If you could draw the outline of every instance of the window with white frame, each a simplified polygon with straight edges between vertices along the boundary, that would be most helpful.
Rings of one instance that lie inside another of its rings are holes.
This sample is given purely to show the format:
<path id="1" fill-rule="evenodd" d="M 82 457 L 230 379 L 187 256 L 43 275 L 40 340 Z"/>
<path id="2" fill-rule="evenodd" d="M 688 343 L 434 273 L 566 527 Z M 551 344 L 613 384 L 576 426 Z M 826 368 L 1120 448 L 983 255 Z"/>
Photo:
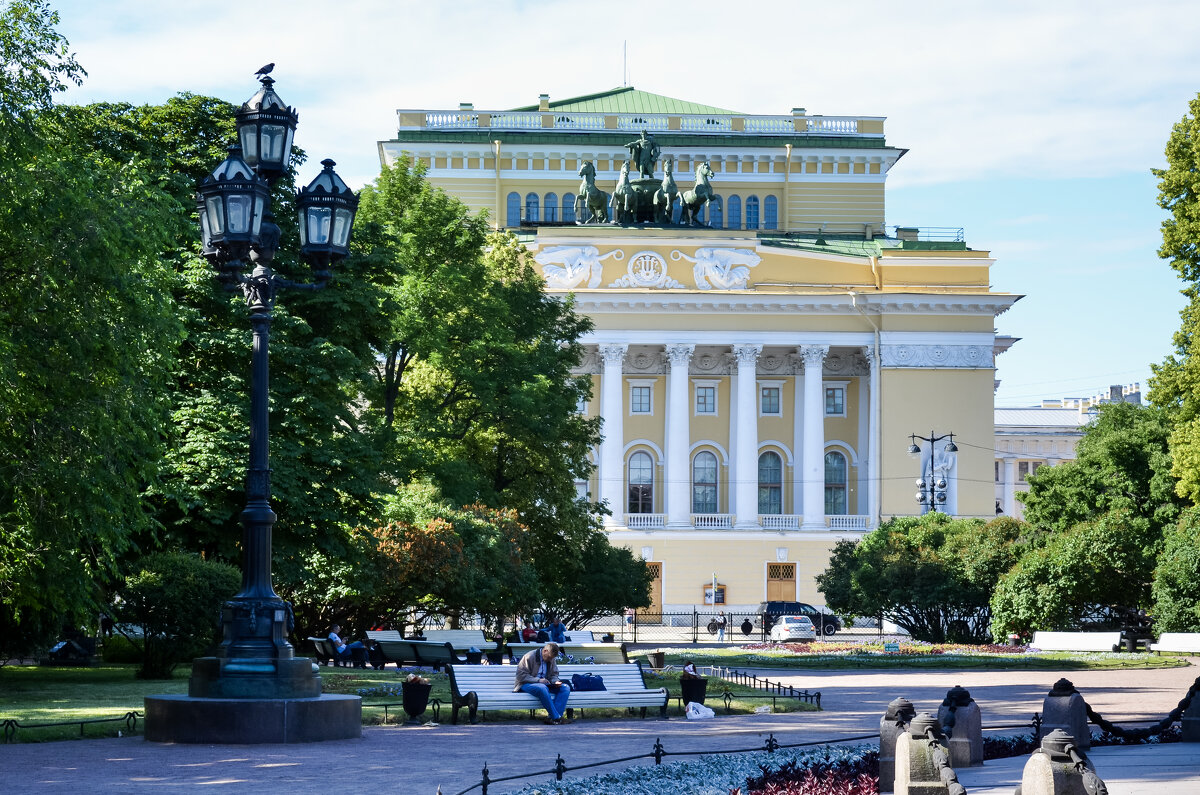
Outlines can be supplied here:
<path id="1" fill-rule="evenodd" d="M 782 460 L 776 452 L 767 451 L 760 455 L 758 461 L 758 513 L 765 515 L 778 515 L 782 513 Z"/>
<path id="2" fill-rule="evenodd" d="M 629 382 L 630 387 L 629 398 L 630 414 L 653 414 L 653 380 L 638 380 Z"/>
<path id="3" fill-rule="evenodd" d="M 717 381 L 695 381 L 694 386 L 694 403 L 696 415 L 714 415 L 718 414 L 717 403 Z"/>
<path id="4" fill-rule="evenodd" d="M 824 410 L 825 416 L 838 417 L 846 417 L 846 382 L 828 382 L 824 383 Z"/>
<path id="5" fill-rule="evenodd" d="M 635 452 L 629 459 L 628 470 L 628 512 L 632 514 L 653 513 L 653 497 L 654 465 L 650 455 L 645 452 Z"/>
<path id="6" fill-rule="evenodd" d="M 781 382 L 759 382 L 760 392 L 760 415 L 767 416 L 782 416 L 781 390 Z"/>
<path id="7" fill-rule="evenodd" d="M 693 460 L 693 485 L 692 512 L 696 514 L 717 514 L 717 486 L 718 472 L 716 455 L 707 451 L 700 451 Z"/>
<path id="8" fill-rule="evenodd" d="M 577 499 L 582 500 L 587 500 L 589 496 L 588 489 L 588 483 L 584 480 L 576 480 L 575 484 Z"/>
<path id="9" fill-rule="evenodd" d="M 825 469 L 825 515 L 844 515 L 848 513 L 847 487 L 847 478 L 848 470 L 846 457 L 838 451 L 831 451 L 826 454 L 824 459 Z"/>

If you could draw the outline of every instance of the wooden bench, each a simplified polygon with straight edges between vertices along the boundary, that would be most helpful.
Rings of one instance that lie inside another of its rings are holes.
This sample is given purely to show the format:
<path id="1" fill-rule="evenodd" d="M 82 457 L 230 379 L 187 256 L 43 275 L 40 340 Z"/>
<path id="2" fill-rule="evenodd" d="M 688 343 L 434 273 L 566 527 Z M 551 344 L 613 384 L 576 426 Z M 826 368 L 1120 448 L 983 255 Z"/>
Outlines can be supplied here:
<path id="1" fill-rule="evenodd" d="M 568 654 L 579 664 L 587 664 L 585 658 L 592 657 L 592 663 L 629 663 L 626 645 L 622 643 L 574 642 L 564 644 L 559 644 L 559 648 L 563 653 Z M 532 650 L 541 648 L 546 644 L 533 642 L 534 643 L 509 643 L 508 647 L 513 658 L 514 662 Z"/>
<path id="2" fill-rule="evenodd" d="M 457 723 L 459 709 L 468 708 L 470 723 L 476 723 L 478 711 L 527 709 L 532 713 L 543 706 L 534 696 L 523 692 L 513 692 L 517 668 L 511 665 L 467 666 L 452 665 L 448 667 L 452 700 L 452 723 Z M 666 718 L 668 695 L 666 688 L 649 689 L 645 686 L 641 663 L 620 664 L 559 665 L 560 678 L 569 683 L 573 674 L 588 673 L 602 676 L 606 691 L 572 691 L 567 703 L 568 709 L 605 708 L 639 708 L 644 719 L 647 707 L 657 707 L 661 718 Z"/>
<path id="3" fill-rule="evenodd" d="M 1035 631 L 1030 646 L 1043 651 L 1092 651 L 1109 652 L 1119 650 L 1121 642 L 1121 631 L 1103 632 L 1057 632 Z"/>
<path id="4" fill-rule="evenodd" d="M 316 651 L 316 659 L 323 664 L 331 664 L 336 667 L 341 666 L 365 666 L 368 658 L 366 654 L 362 655 L 360 659 L 355 660 L 353 654 L 349 656 L 338 655 L 333 643 L 328 638 L 310 637 L 306 639 L 312 643 Z"/>
<path id="5" fill-rule="evenodd" d="M 1159 637 L 1158 641 L 1147 645 L 1148 650 L 1155 652 L 1176 652 L 1200 654 L 1200 633 L 1176 633 L 1164 632 Z"/>
<path id="6" fill-rule="evenodd" d="M 384 659 L 384 665 L 391 662 L 402 668 L 406 664 L 431 667 L 435 670 L 450 664 L 461 664 L 466 662 L 465 658 L 458 656 L 450 643 L 438 643 L 430 641 L 420 641 L 404 639 L 372 638 Z"/>

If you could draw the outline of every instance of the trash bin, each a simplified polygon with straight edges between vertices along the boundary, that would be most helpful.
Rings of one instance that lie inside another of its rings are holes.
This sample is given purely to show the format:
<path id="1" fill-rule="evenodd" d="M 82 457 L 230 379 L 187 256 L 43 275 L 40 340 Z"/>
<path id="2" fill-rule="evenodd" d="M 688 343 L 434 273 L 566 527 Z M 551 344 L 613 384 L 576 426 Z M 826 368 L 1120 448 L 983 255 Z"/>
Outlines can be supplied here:
<path id="1" fill-rule="evenodd" d="M 404 711 L 409 715 L 410 722 L 415 722 L 418 717 L 426 711 L 431 691 L 432 685 L 419 682 L 410 682 L 404 681 L 402 685 L 402 702 Z"/>
<path id="2" fill-rule="evenodd" d="M 647 656 L 650 661 L 651 668 L 662 669 L 665 665 L 665 652 L 657 651 L 652 652 L 648 652 Z"/>
<path id="3" fill-rule="evenodd" d="M 707 678 L 692 678 L 684 679 L 680 678 L 680 684 L 682 699 L 685 705 L 693 702 L 703 704 L 706 696 Z"/>
<path id="4" fill-rule="evenodd" d="M 481 664 L 482 657 L 482 653 L 478 648 L 472 647 L 464 653 L 468 664 Z"/>

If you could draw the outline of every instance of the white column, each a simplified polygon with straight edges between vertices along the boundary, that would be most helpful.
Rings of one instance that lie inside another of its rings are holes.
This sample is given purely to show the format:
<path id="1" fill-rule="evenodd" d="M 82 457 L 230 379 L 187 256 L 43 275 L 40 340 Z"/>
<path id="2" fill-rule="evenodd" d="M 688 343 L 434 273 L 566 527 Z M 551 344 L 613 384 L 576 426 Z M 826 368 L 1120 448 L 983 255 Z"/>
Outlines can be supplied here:
<path id="1" fill-rule="evenodd" d="M 737 360 L 737 435 L 735 456 L 737 477 L 735 489 L 736 497 L 736 527 L 744 529 L 758 528 L 757 477 L 758 413 L 756 370 L 757 358 L 762 349 L 762 345 L 734 345 L 733 350 Z"/>
<path id="2" fill-rule="evenodd" d="M 623 450 L 624 446 L 623 418 L 624 412 L 622 366 L 627 348 L 625 344 L 605 344 L 598 347 L 604 364 L 601 385 L 601 401 L 600 412 L 603 420 L 598 479 L 600 501 L 607 502 L 612 515 L 604 518 L 607 527 L 624 526 L 625 503 L 623 498 L 624 484 Z"/>
<path id="3" fill-rule="evenodd" d="M 797 370 L 793 377 L 794 382 L 793 397 L 792 484 L 792 500 L 790 514 L 801 514 L 803 497 L 802 486 L 802 465 L 801 454 L 803 442 L 803 402 L 804 376 Z"/>
<path id="4" fill-rule="evenodd" d="M 667 345 L 666 352 L 670 364 L 666 440 L 666 510 L 669 527 L 689 527 L 691 508 L 689 497 L 691 479 L 688 458 L 690 443 L 689 366 L 694 350 L 694 345 Z"/>
<path id="5" fill-rule="evenodd" d="M 1005 515 L 1012 518 L 1019 518 L 1016 512 L 1015 489 L 1015 476 L 1016 458 L 1005 458 L 1004 463 L 1003 506 Z"/>
<path id="6" fill-rule="evenodd" d="M 880 451 L 880 363 L 878 353 L 874 346 L 867 346 L 863 352 L 870 368 L 869 384 L 868 451 L 868 500 L 869 526 L 876 527 L 880 519 L 880 490 L 881 484 Z"/>
<path id="7" fill-rule="evenodd" d="M 825 529 L 824 499 L 824 410 L 822 368 L 824 359 L 829 351 L 829 346 L 802 346 L 800 352 L 805 364 L 804 403 L 804 431 L 802 465 L 803 493 L 803 529 Z"/>

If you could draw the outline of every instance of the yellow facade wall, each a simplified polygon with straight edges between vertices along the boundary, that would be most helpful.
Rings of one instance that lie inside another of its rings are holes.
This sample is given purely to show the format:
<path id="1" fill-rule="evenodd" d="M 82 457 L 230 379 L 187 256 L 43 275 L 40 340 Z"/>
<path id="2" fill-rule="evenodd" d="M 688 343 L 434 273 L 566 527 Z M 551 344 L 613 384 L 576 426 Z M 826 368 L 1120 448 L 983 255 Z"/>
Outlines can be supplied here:
<path id="1" fill-rule="evenodd" d="M 916 490 L 914 482 L 920 473 L 918 463 L 907 454 L 911 434 L 925 435 L 953 432 L 959 451 L 957 455 L 958 514 L 994 518 L 994 417 L 993 406 L 994 370 L 915 369 L 883 369 L 881 373 L 881 509 L 884 516 L 918 514 L 919 507 L 914 498 Z"/>

